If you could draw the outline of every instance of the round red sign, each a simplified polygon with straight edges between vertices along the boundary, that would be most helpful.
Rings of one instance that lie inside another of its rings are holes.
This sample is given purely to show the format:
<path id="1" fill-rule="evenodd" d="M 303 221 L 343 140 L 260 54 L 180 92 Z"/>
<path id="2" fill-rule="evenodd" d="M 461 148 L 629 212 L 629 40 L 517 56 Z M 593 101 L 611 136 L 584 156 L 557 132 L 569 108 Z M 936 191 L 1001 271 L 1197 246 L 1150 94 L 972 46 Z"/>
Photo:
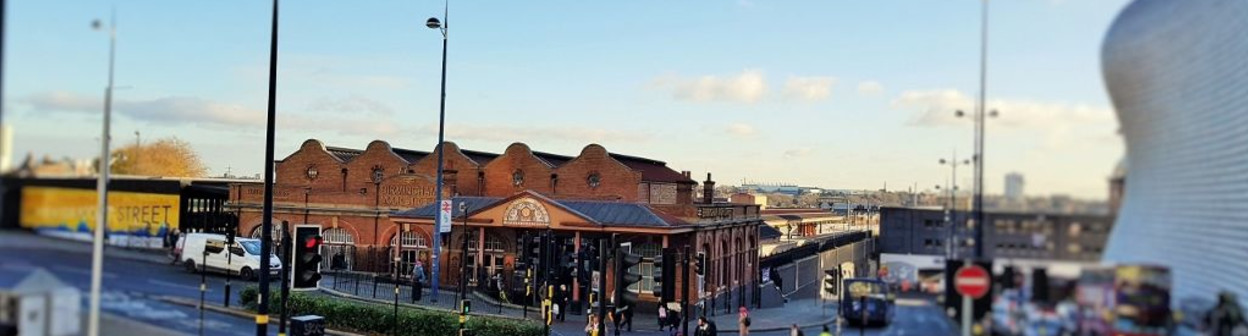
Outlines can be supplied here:
<path id="1" fill-rule="evenodd" d="M 959 294 L 970 296 L 977 299 L 982 297 L 990 291 L 991 287 L 991 283 L 990 274 L 982 267 L 975 265 L 961 267 L 955 274 L 954 279 L 954 286 Z"/>

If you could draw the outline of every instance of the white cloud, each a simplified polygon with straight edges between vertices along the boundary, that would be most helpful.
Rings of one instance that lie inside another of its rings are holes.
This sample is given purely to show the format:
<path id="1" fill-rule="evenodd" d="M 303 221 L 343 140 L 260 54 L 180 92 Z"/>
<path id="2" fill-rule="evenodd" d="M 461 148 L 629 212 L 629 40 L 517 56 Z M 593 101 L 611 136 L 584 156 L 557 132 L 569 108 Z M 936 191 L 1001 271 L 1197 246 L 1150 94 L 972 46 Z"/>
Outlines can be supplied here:
<path id="1" fill-rule="evenodd" d="M 731 136 L 738 138 L 751 138 L 757 135 L 758 132 L 752 125 L 744 123 L 738 122 L 737 123 L 733 123 L 727 126 L 724 131 Z"/>
<path id="2" fill-rule="evenodd" d="M 989 99 L 986 104 L 989 111 L 999 111 L 998 115 L 989 121 L 991 127 L 1002 131 L 1039 133 L 1045 137 L 1044 142 L 1048 148 L 1057 148 L 1075 145 L 1078 137 L 1085 133 L 1076 130 L 1087 127 L 1097 127 L 1096 132 L 1103 132 L 1098 128 L 1112 128 L 1116 123 L 1112 109 L 1108 107 L 1060 102 L 1049 102 L 1024 99 L 1010 99 Z M 974 112 L 975 103 L 974 98 L 958 90 L 944 89 L 945 90 L 905 91 L 891 103 L 894 108 L 916 110 L 908 124 L 921 127 L 968 126 L 972 123 L 971 117 Z M 955 113 L 959 110 L 964 111 L 964 117 L 958 118 Z"/>
<path id="3" fill-rule="evenodd" d="M 860 96 L 875 97 L 882 95 L 884 91 L 884 88 L 882 84 L 876 81 L 872 81 L 864 81 L 859 83 L 857 88 L 857 92 Z"/>
<path id="4" fill-rule="evenodd" d="M 813 149 L 806 147 L 791 149 L 784 151 L 783 155 L 787 158 L 797 158 L 809 156 L 813 153 Z"/>
<path id="5" fill-rule="evenodd" d="M 655 79 L 653 86 L 659 89 L 671 91 L 674 98 L 681 100 L 686 100 L 700 102 L 735 102 L 754 103 L 762 99 L 768 91 L 766 80 L 762 71 L 746 69 L 739 74 L 728 76 L 718 76 L 710 75 L 693 78 L 689 78 L 672 75 L 665 75 Z"/>
<path id="6" fill-rule="evenodd" d="M 556 141 L 591 142 L 641 142 L 650 141 L 652 137 L 648 134 L 635 132 L 611 130 L 596 128 L 544 126 L 488 125 L 474 124 L 455 124 L 446 126 L 445 133 L 447 138 L 459 140 L 477 140 L 507 142 Z M 422 128 L 424 134 L 436 134 L 437 130 L 436 125 L 429 125 Z"/>
<path id="7" fill-rule="evenodd" d="M 837 79 L 830 77 L 790 77 L 786 82 L 784 91 L 787 98 L 808 101 L 817 101 L 826 99 L 830 96 L 832 87 L 835 83 Z"/>
<path id="8" fill-rule="evenodd" d="M 192 125 L 243 132 L 252 132 L 265 126 L 267 115 L 266 110 L 194 97 L 171 96 L 147 100 L 133 100 L 123 99 L 115 100 L 113 109 L 116 114 L 137 121 L 160 125 Z M 341 100 L 324 99 L 310 105 L 309 111 L 336 112 L 319 114 L 302 111 L 278 111 L 276 125 L 279 129 L 300 132 L 334 132 L 345 135 L 381 136 L 398 134 L 402 127 L 386 113 L 392 114 L 390 108 L 363 97 L 354 97 Z M 102 107 L 102 100 L 70 92 L 52 92 L 32 95 L 20 100 L 24 104 L 29 105 L 34 112 L 47 113 L 99 113 Z M 360 118 L 359 113 L 377 113 L 378 117 Z"/>

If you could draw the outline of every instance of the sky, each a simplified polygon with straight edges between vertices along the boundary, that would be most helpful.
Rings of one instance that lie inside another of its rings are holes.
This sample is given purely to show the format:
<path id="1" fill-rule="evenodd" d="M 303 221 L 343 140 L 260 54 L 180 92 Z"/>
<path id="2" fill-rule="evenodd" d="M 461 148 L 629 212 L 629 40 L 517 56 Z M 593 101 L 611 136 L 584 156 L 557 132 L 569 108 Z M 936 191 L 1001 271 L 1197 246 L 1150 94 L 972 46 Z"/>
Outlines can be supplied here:
<path id="1" fill-rule="evenodd" d="M 940 158 L 969 158 L 973 138 L 972 119 L 954 117 L 957 110 L 973 112 L 979 89 L 980 0 L 778 1 L 636 1 L 451 1 L 448 19 L 446 138 L 465 148 L 501 153 L 512 142 L 525 142 L 538 151 L 575 155 L 592 142 L 613 152 L 653 158 L 701 177 L 709 171 L 721 185 L 747 181 L 847 189 L 932 189 L 951 178 Z M 153 0 L 82 1 L 9 0 L 4 81 L 4 123 L 14 127 L 14 156 L 90 158 L 98 155 L 108 58 L 108 33 L 91 29 L 91 22 L 117 12 L 116 85 L 112 134 L 114 146 L 175 136 L 193 144 L 213 174 L 255 175 L 263 170 L 272 2 L 251 0 L 180 2 Z M 1107 177 L 1124 152 L 1118 124 L 1101 79 L 1100 44 L 1110 22 L 1128 0 L 1009 0 L 990 3 L 987 91 L 988 109 L 1000 112 L 986 124 L 985 185 L 988 194 L 1001 194 L 1006 172 L 1023 173 L 1028 195 L 1062 194 L 1099 200 L 1107 197 Z M 441 63 L 441 34 L 424 26 L 425 18 L 443 15 L 443 1 L 352 1 L 303 0 L 282 2 L 279 25 L 276 159 L 292 154 L 305 139 L 315 138 L 334 146 L 361 148 L 376 138 L 401 148 L 431 150 L 436 144 Z M 956 180 L 970 189 L 970 167 L 963 166 Z"/>

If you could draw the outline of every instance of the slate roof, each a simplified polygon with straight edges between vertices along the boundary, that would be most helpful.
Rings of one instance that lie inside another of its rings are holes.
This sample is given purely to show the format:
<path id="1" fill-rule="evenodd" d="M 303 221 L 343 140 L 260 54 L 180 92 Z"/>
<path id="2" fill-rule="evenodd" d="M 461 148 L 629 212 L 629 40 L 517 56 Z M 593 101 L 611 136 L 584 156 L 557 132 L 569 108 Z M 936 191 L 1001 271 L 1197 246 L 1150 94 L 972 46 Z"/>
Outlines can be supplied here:
<path id="1" fill-rule="evenodd" d="M 332 155 L 340 161 L 344 162 L 348 162 L 355 158 L 363 153 L 363 150 L 353 149 L 338 147 L 334 147 L 326 146 L 326 150 Z"/>
<path id="2" fill-rule="evenodd" d="M 453 203 L 452 217 L 457 218 L 465 214 L 458 209 L 461 202 L 466 203 L 466 209 L 468 213 L 472 213 L 494 204 L 503 199 L 499 197 L 458 196 L 452 198 Z M 433 218 L 436 212 L 437 208 L 435 204 L 431 203 L 421 207 L 393 212 L 392 215 L 398 217 L 421 218 Z"/>
<path id="3" fill-rule="evenodd" d="M 775 228 L 769 225 L 759 225 L 759 239 L 769 239 L 778 238 L 782 236 L 781 232 Z"/>
<path id="4" fill-rule="evenodd" d="M 551 203 L 566 210 L 590 219 L 596 224 L 611 226 L 656 227 L 669 227 L 687 224 L 639 203 L 632 203 L 588 200 L 555 200 L 535 195 L 545 201 Z M 501 202 L 510 200 L 512 198 L 463 196 L 453 198 L 454 203 L 453 216 L 457 218 L 463 215 L 458 208 L 459 202 L 465 202 L 468 213 L 473 213 L 482 209 L 494 206 Z M 428 204 L 423 207 L 393 212 L 391 216 L 410 218 L 433 218 L 437 207 L 433 204 Z"/>
<path id="5" fill-rule="evenodd" d="M 610 157 L 618 161 L 631 169 L 642 173 L 642 181 L 649 182 L 674 183 L 698 183 L 694 180 L 686 177 L 681 173 L 667 167 L 665 162 L 651 159 L 621 154 L 609 153 Z M 554 169 L 576 158 L 572 156 L 533 151 L 533 155 Z M 326 146 L 326 150 L 341 162 L 349 162 L 362 154 L 363 150 L 350 148 Z M 479 165 L 483 166 L 500 156 L 500 154 L 473 150 L 460 149 L 460 152 Z M 410 164 L 414 164 L 432 153 L 430 152 L 399 148 L 392 148 L 392 151 Z"/>

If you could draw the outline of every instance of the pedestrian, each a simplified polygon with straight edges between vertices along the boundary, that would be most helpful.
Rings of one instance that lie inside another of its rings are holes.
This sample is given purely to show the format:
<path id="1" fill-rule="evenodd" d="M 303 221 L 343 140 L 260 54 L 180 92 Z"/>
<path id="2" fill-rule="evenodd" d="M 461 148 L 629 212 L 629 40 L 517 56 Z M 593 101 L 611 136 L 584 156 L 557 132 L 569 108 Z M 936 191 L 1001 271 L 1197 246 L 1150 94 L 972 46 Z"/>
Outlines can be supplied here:
<path id="1" fill-rule="evenodd" d="M 751 323 L 750 317 L 748 315 L 748 309 L 743 305 L 739 307 L 738 314 L 738 324 L 739 336 L 748 336 Z"/>
<path id="2" fill-rule="evenodd" d="M 695 331 L 695 336 L 716 336 L 717 332 L 717 328 L 713 321 L 708 320 L 705 316 L 700 316 L 698 319 L 698 325 Z"/>
<path id="3" fill-rule="evenodd" d="M 1242 309 L 1239 305 L 1235 294 L 1228 291 L 1224 291 L 1219 294 L 1218 303 L 1215 307 L 1208 312 L 1205 318 L 1205 323 L 1211 336 L 1222 336 L 1243 335 L 1248 334 L 1248 325 L 1245 325 L 1245 317 Z"/>
<path id="4" fill-rule="evenodd" d="M 346 269 L 346 261 L 344 253 L 340 250 L 335 253 L 331 259 L 331 269 L 337 271 Z"/>
<path id="5" fill-rule="evenodd" d="M 558 291 L 556 299 L 558 307 L 565 308 L 568 306 L 568 295 L 569 297 L 566 284 L 561 284 Z M 566 321 L 566 309 L 559 309 L 558 312 L 557 317 L 560 322 Z"/>
<path id="6" fill-rule="evenodd" d="M 423 285 L 426 279 L 424 267 L 422 261 L 416 260 L 413 268 L 412 279 L 413 283 L 412 298 L 413 303 L 420 301 L 423 295 L 422 291 Z"/>
<path id="7" fill-rule="evenodd" d="M 597 336 L 598 332 L 597 326 L 598 324 L 598 316 L 595 314 L 589 314 L 587 321 L 587 324 L 584 329 L 586 336 Z"/>
<path id="8" fill-rule="evenodd" d="M 668 315 L 668 311 L 665 303 L 661 302 L 658 308 L 658 326 L 660 327 L 660 331 L 665 331 L 666 327 Z"/>
<path id="9" fill-rule="evenodd" d="M 802 330 L 796 324 L 792 324 L 790 330 L 790 336 L 804 336 L 804 334 Z"/>
<path id="10" fill-rule="evenodd" d="M 826 324 L 822 326 L 822 331 L 819 336 L 833 336 L 828 326 Z"/>
<path id="11" fill-rule="evenodd" d="M 627 331 L 631 332 L 633 323 L 633 315 L 634 307 L 630 305 L 631 306 L 627 306 L 623 312 L 623 318 L 621 322 L 621 326 L 627 325 Z"/>

